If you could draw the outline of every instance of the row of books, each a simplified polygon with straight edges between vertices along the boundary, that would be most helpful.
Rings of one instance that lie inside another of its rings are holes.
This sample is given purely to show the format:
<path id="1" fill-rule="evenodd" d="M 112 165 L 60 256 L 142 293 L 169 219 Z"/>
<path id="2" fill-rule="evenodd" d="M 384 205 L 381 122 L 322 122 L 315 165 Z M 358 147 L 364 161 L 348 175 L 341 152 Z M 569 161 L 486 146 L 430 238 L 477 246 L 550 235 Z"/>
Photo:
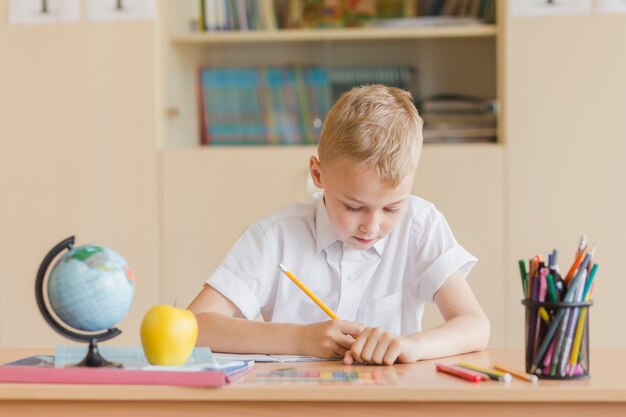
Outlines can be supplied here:
<path id="1" fill-rule="evenodd" d="M 493 23 L 496 18 L 496 0 L 193 0 L 197 5 L 193 22 L 194 29 L 198 31 L 232 31 L 289 29 L 298 28 L 326 28 L 353 27 L 373 24 L 383 26 L 406 26 L 407 22 L 418 25 L 426 21 L 436 25 L 438 20 L 431 17 L 443 17 L 446 22 L 455 23 L 450 17 L 458 18 L 458 20 Z"/>
<path id="2" fill-rule="evenodd" d="M 304 144 L 318 143 L 324 119 L 335 100 L 346 91 L 357 85 L 378 83 L 415 91 L 416 70 L 407 66 L 302 67 L 298 66 L 247 68 L 201 68 L 199 77 L 201 144 L 223 145 Z"/>
<path id="3" fill-rule="evenodd" d="M 196 15 L 193 20 L 192 27 L 197 31 L 236 31 L 259 30 L 277 30 L 276 11 L 274 4 L 274 0 L 191 0 L 197 3 Z"/>
<path id="4" fill-rule="evenodd" d="M 439 94 L 422 100 L 417 106 L 424 121 L 424 127 L 423 131 L 425 143 L 476 142 L 497 142 L 497 116 L 498 108 L 496 100 L 455 94 Z"/>
<path id="5" fill-rule="evenodd" d="M 437 15 L 448 16 L 469 17 L 476 18 L 485 22 L 495 22 L 496 16 L 496 6 L 497 0 L 423 0 L 419 2 L 418 15 L 428 15 L 432 16 Z"/>

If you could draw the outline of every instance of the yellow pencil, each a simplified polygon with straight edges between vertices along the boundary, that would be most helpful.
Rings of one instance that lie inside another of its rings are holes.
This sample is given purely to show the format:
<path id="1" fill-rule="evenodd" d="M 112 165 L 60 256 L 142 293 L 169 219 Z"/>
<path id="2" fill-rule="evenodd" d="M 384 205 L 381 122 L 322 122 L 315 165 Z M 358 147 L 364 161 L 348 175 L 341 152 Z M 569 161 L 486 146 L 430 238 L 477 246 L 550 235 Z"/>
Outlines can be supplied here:
<path id="1" fill-rule="evenodd" d="M 586 319 L 588 308 L 584 308 L 580 313 L 579 319 L 576 327 L 572 350 L 569 360 L 570 369 L 569 374 L 571 376 L 573 375 L 578 359 L 582 341 L 582 335 L 584 330 L 584 326 Z M 585 298 L 585 301 L 589 301 L 591 296 L 591 290 Z"/>
<path id="2" fill-rule="evenodd" d="M 550 324 L 550 318 L 549 314 L 544 307 L 540 307 L 538 310 L 538 312 L 541 318 L 548 324 Z"/>
<path id="3" fill-rule="evenodd" d="M 533 383 L 537 383 L 539 378 L 535 375 L 526 373 L 521 371 L 517 371 L 499 364 L 494 364 L 493 367 L 498 370 L 509 374 L 520 379 Z"/>
<path id="4" fill-rule="evenodd" d="M 339 320 L 339 317 L 327 306 L 313 293 L 297 278 L 281 263 L 279 266 L 283 273 L 288 277 L 307 295 L 330 317 L 335 320 Z"/>
<path id="5" fill-rule="evenodd" d="M 580 316 L 576 327 L 574 339 L 570 357 L 568 360 L 570 368 L 569 372 L 569 376 L 573 375 L 578 359 L 581 345 L 582 341 L 582 336 L 587 313 L 587 307 L 580 312 Z"/>

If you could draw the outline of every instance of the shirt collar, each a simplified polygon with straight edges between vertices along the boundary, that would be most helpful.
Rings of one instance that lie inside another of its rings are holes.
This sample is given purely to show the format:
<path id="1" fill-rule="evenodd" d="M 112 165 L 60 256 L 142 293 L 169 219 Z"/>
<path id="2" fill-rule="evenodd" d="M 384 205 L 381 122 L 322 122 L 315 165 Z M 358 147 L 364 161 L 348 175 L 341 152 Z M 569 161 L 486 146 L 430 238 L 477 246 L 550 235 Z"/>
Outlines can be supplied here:
<path id="1" fill-rule="evenodd" d="M 319 253 L 338 240 L 339 238 L 332 228 L 324 202 L 322 193 L 320 193 L 314 197 L 317 198 L 317 206 L 315 212 L 316 244 L 316 251 Z M 384 237 L 375 243 L 368 251 L 374 250 L 380 256 L 382 256 L 386 245 L 387 237 Z"/>
<path id="2" fill-rule="evenodd" d="M 376 251 L 379 256 L 382 256 L 384 251 L 387 239 L 387 236 L 385 236 L 385 237 L 381 239 L 374 244 L 372 248 Z"/>
<path id="3" fill-rule="evenodd" d="M 315 215 L 316 241 L 316 251 L 318 253 L 325 249 L 339 239 L 338 237 L 332 228 L 325 206 L 322 193 L 320 193 L 315 196 L 317 199 L 317 205 Z"/>

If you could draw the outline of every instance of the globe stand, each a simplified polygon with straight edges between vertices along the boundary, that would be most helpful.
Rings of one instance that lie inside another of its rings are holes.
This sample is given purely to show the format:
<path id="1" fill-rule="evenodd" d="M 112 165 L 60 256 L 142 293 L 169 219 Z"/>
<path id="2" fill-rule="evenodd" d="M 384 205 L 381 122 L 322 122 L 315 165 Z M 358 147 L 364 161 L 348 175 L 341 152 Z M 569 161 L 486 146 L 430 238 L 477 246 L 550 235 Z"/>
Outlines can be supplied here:
<path id="1" fill-rule="evenodd" d="M 121 368 L 124 366 L 118 362 L 113 362 L 109 361 L 102 357 L 99 351 L 96 338 L 90 339 L 88 351 L 86 355 L 81 362 L 79 362 L 73 366 L 80 367 L 98 367 L 117 368 Z"/>
<path id="2" fill-rule="evenodd" d="M 97 342 L 106 341 L 121 334 L 121 330 L 115 328 L 111 328 L 97 334 L 84 334 L 73 331 L 64 326 L 52 315 L 44 298 L 43 286 L 45 277 L 48 269 L 53 260 L 64 250 L 71 250 L 75 239 L 73 235 L 59 243 L 46 255 L 39 268 L 36 279 L 35 288 L 36 300 L 41 313 L 48 324 L 56 331 L 63 336 L 69 339 L 80 342 L 89 342 L 88 352 L 83 360 L 72 366 L 99 367 L 122 367 L 122 364 L 109 361 L 102 357 L 97 346 Z"/>

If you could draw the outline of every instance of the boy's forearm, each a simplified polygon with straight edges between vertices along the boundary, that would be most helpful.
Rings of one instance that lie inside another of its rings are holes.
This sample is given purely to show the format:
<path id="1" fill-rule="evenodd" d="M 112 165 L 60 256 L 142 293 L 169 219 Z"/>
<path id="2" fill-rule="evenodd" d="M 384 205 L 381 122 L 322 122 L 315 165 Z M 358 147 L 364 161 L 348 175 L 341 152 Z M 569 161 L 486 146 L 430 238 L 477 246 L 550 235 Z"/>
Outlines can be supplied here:
<path id="1" fill-rule="evenodd" d="M 416 350 L 417 356 L 419 360 L 430 359 L 461 354 L 484 349 L 487 345 L 490 333 L 490 324 L 488 320 L 485 316 L 473 315 L 461 315 L 450 320 L 434 328 L 407 336 L 412 348 Z"/>
<path id="2" fill-rule="evenodd" d="M 301 354 L 298 333 L 303 325 L 284 323 L 271 323 L 232 317 L 217 313 L 200 313 L 196 315 L 199 327 L 197 346 L 209 346 L 214 352 L 277 354 Z"/>

